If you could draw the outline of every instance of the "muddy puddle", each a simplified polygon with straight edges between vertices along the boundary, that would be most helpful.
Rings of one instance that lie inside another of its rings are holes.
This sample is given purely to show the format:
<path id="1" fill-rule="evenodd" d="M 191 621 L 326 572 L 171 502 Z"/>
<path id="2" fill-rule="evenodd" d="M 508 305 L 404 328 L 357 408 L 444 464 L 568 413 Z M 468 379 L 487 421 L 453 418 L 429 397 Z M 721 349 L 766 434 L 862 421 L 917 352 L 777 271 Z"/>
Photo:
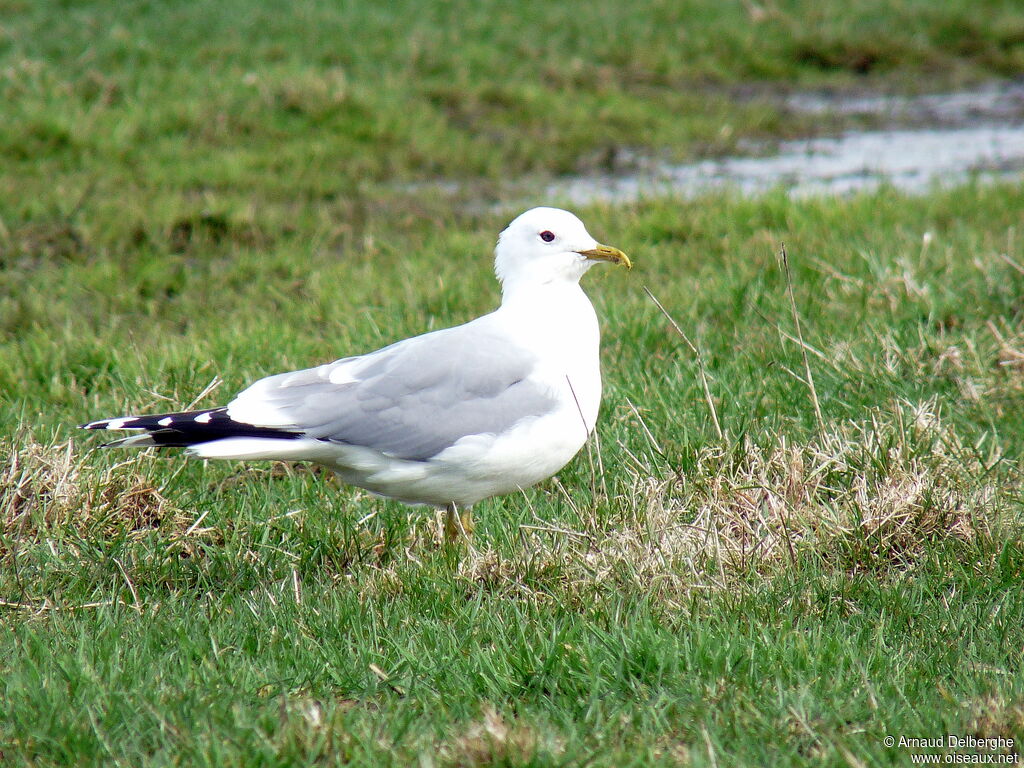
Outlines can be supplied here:
<path id="1" fill-rule="evenodd" d="M 775 146 L 752 147 L 749 156 L 732 156 L 685 164 L 647 164 L 647 169 L 636 174 L 570 177 L 536 186 L 523 184 L 524 195 L 577 204 L 596 202 L 627 202 L 647 197 L 675 196 L 691 197 L 726 189 L 754 195 L 781 188 L 793 196 L 847 194 L 888 185 L 909 193 L 924 193 L 937 186 L 949 186 L 971 181 L 983 182 L 1024 179 L 1024 82 L 987 86 L 973 91 L 912 97 L 821 93 L 789 96 L 779 105 L 783 109 L 813 114 L 836 115 L 885 127 L 850 131 L 837 136 L 784 142 Z"/>
<path id="2" fill-rule="evenodd" d="M 693 197 L 723 188 L 753 195 L 784 187 L 793 197 L 828 194 L 846 194 L 888 185 L 910 193 L 923 193 L 938 185 L 954 185 L 974 179 L 985 181 L 1020 178 L 1024 170 L 1024 125 L 945 129 L 922 129 L 852 132 L 836 138 L 784 142 L 776 154 L 757 157 L 732 157 L 679 165 L 665 165 L 642 175 L 587 177 L 560 180 L 547 186 L 545 196 L 578 204 L 594 202 L 627 202 L 646 197 L 673 196 Z"/>
<path id="3" fill-rule="evenodd" d="M 627 202 L 646 197 L 672 196 L 691 197 L 723 189 L 754 195 L 781 188 L 793 196 L 847 194 L 888 185 L 912 194 L 974 180 L 981 182 L 1024 178 L 1024 83 L 1008 83 L 955 93 L 910 97 L 875 95 L 800 94 L 787 97 L 782 106 L 791 111 L 871 120 L 891 127 L 868 130 L 850 130 L 838 136 L 785 142 L 747 156 L 726 157 L 685 164 L 660 164 L 638 174 L 566 178 L 546 185 L 545 196 L 578 205 L 593 202 Z"/>

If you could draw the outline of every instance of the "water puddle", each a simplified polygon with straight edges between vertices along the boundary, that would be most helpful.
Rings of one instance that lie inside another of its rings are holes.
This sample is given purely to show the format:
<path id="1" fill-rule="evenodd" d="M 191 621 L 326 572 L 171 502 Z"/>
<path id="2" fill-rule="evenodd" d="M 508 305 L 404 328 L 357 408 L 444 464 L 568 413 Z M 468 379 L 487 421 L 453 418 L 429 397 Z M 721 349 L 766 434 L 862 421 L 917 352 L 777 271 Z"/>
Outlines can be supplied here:
<path id="1" fill-rule="evenodd" d="M 983 182 L 1024 178 L 1024 82 L 983 86 L 977 90 L 915 97 L 809 93 L 788 96 L 780 107 L 806 113 L 870 119 L 892 127 L 884 130 L 852 130 L 836 137 L 784 142 L 771 151 L 764 147 L 756 156 L 735 156 L 677 165 L 655 165 L 642 173 L 564 178 L 535 191 L 545 197 L 579 205 L 594 202 L 628 202 L 647 197 L 676 196 L 691 197 L 726 188 L 751 196 L 782 187 L 792 196 L 847 194 L 888 185 L 912 194 L 922 194 L 937 186 L 949 186 L 972 180 Z"/>
<path id="2" fill-rule="evenodd" d="M 785 106 L 795 112 L 824 115 L 866 116 L 881 118 L 891 125 L 898 124 L 902 126 L 921 125 L 934 128 L 941 126 L 966 126 L 983 122 L 1007 121 L 1016 122 L 1024 121 L 1024 81 L 983 85 L 975 89 L 949 93 L 912 96 L 869 94 L 840 94 L 833 92 L 804 92 L 791 95 L 784 100 Z"/>
<path id="3" fill-rule="evenodd" d="M 1024 125 L 963 128 L 849 132 L 841 137 L 784 142 L 776 154 L 759 157 L 732 157 L 679 165 L 664 165 L 644 174 L 566 178 L 546 186 L 545 196 L 578 205 L 594 202 L 628 202 L 643 198 L 669 196 L 693 197 L 717 190 L 728 189 L 752 196 L 782 187 L 793 197 L 852 193 L 889 185 L 909 193 L 923 194 L 937 185 L 947 186 L 974 180 L 982 182 L 1020 178 L 1024 172 Z"/>

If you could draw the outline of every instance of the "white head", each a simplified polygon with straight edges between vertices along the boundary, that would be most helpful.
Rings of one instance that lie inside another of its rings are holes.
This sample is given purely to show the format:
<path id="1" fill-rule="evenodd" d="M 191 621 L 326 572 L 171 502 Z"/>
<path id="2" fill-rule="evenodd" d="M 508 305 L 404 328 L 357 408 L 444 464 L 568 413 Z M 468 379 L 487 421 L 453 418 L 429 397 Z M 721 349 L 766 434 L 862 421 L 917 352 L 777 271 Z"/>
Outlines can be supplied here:
<path id="1" fill-rule="evenodd" d="M 525 285 L 542 285 L 560 281 L 576 283 L 589 268 L 600 260 L 631 266 L 629 259 L 619 250 L 599 243 L 589 234 L 580 219 L 566 210 L 539 206 L 525 212 L 512 221 L 499 237 L 495 252 L 495 271 L 506 295 L 510 288 Z"/>

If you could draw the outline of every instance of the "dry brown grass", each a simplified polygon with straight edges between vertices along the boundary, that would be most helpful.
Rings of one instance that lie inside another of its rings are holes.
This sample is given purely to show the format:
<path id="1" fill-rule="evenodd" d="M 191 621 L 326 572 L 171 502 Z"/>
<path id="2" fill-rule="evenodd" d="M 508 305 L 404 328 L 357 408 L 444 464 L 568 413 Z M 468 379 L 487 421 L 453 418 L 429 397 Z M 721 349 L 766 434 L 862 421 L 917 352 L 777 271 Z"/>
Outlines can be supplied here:
<path id="1" fill-rule="evenodd" d="M 538 755 L 557 757 L 563 750 L 563 745 L 555 738 L 544 733 L 535 726 L 526 725 L 515 718 L 507 718 L 487 704 L 483 710 L 481 718 L 469 724 L 465 731 L 439 747 L 438 752 L 443 764 L 467 768 L 478 766 L 513 765 L 531 764 Z"/>
<path id="2" fill-rule="evenodd" d="M 521 599 L 550 600 L 551 592 L 532 584 L 554 582 L 583 599 L 594 590 L 619 586 L 648 591 L 668 600 L 693 591 L 734 587 L 746 575 L 772 573 L 809 556 L 848 570 L 901 571 L 913 565 L 931 543 L 941 540 L 969 541 L 990 535 L 1005 522 L 1016 487 L 1010 487 L 1006 474 L 988 471 L 1000 456 L 991 446 L 986 454 L 965 442 L 941 417 L 932 403 L 877 412 L 863 422 L 830 426 L 803 445 L 781 438 L 770 445 L 717 443 L 704 448 L 683 476 L 630 454 L 617 468 L 631 474 L 624 493 L 603 506 L 620 511 L 609 515 L 575 507 L 573 493 L 558 486 L 581 522 L 573 527 L 541 520 L 521 528 L 517 552 L 504 556 L 478 539 L 465 550 L 458 567 L 463 577 Z M 0 445 L 4 456 L 0 474 L 1 555 L 10 556 L 12 546 L 56 539 L 63 530 L 94 537 L 167 530 L 175 547 L 189 549 L 197 536 L 210 534 L 164 496 L 162 489 L 145 478 L 156 473 L 143 465 L 153 460 L 143 453 L 104 469 L 76 451 L 72 441 L 47 446 L 30 439 Z M 362 542 L 378 555 L 367 560 L 381 571 L 377 588 L 385 592 L 402 590 L 396 566 L 419 563 L 426 551 L 440 547 L 429 519 L 423 518 L 399 544 L 383 539 Z M 604 492 L 605 483 L 597 482 L 594 493 Z"/>
<path id="3" fill-rule="evenodd" d="M 965 732 L 980 738 L 997 738 L 1012 739 L 1024 729 L 1024 701 L 1001 693 L 963 702 L 963 706 L 966 711 Z M 1019 739 L 1013 751 L 1019 754 Z"/>
<path id="4" fill-rule="evenodd" d="M 6 542 L 16 541 L 23 543 L 47 539 L 66 529 L 82 534 L 106 536 L 116 533 L 150 530 L 169 523 L 175 529 L 187 529 L 192 521 L 163 495 L 162 490 L 145 477 L 139 466 L 148 460 L 147 456 L 138 454 L 105 469 L 96 469 L 87 456 L 77 452 L 73 439 L 48 446 L 30 438 L 0 441 L 0 529 Z"/>
<path id="5" fill-rule="evenodd" d="M 463 564 L 468 577 L 521 592 L 523 568 L 547 569 L 583 592 L 598 586 L 626 582 L 663 595 L 731 586 L 742 575 L 783 569 L 805 555 L 844 563 L 851 569 L 901 570 L 911 567 L 930 541 L 955 540 L 966 542 L 988 535 L 1005 521 L 1014 490 L 988 470 L 1000 458 L 994 449 L 985 454 L 963 441 L 940 416 L 932 402 L 916 407 L 905 405 L 862 422 L 832 426 L 805 445 L 781 438 L 768 448 L 748 442 L 737 446 L 711 446 L 703 450 L 682 483 L 633 457 L 629 495 L 619 507 L 632 511 L 622 518 L 600 522 L 595 515 L 578 531 L 543 525 L 524 527 L 522 560 L 502 560 L 492 551 L 477 552 Z"/>

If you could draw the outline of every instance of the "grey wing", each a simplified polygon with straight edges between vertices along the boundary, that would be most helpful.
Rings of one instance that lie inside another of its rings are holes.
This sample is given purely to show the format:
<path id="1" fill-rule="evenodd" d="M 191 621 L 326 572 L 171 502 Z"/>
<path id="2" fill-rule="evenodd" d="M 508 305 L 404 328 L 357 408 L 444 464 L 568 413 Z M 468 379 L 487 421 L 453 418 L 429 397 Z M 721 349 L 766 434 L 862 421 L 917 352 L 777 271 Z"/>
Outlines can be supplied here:
<path id="1" fill-rule="evenodd" d="M 537 358 L 500 334 L 470 324 L 411 338 L 364 356 L 348 358 L 315 368 L 268 377 L 255 383 L 227 407 L 231 419 L 269 427 L 284 427 L 300 430 L 309 437 L 367 447 L 397 458 L 424 461 L 468 435 L 504 432 L 521 420 L 550 413 L 559 403 L 554 393 L 529 378 Z"/>

